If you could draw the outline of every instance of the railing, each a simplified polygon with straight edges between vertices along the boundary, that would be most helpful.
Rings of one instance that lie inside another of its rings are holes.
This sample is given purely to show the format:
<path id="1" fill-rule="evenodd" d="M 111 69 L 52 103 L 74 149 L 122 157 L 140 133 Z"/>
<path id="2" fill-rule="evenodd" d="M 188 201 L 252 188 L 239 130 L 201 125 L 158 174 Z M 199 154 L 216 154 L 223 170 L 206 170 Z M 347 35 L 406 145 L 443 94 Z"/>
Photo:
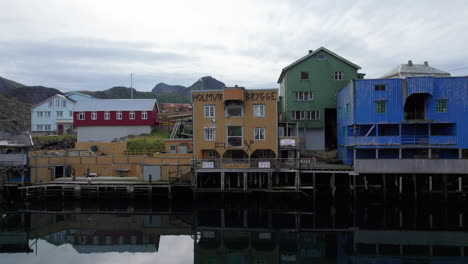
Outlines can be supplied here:
<path id="1" fill-rule="evenodd" d="M 264 158 L 257 158 L 255 159 L 213 159 L 195 160 L 195 168 L 202 169 L 298 169 L 302 167 L 307 168 L 315 168 L 315 159 L 310 158 L 310 159 L 305 158 L 301 159 L 286 159 Z"/>
<path id="2" fill-rule="evenodd" d="M 286 136 L 282 137 L 279 137 L 279 147 L 283 149 L 292 148 L 296 148 L 300 147 L 301 141 L 299 137 L 295 136 Z"/>
<path id="3" fill-rule="evenodd" d="M 401 144 L 418 145 L 428 145 L 429 141 L 429 136 L 427 135 L 403 135 L 405 136 L 401 136 Z"/>
<path id="4" fill-rule="evenodd" d="M 423 112 L 405 112 L 405 120 L 424 120 L 425 118 L 425 113 Z"/>

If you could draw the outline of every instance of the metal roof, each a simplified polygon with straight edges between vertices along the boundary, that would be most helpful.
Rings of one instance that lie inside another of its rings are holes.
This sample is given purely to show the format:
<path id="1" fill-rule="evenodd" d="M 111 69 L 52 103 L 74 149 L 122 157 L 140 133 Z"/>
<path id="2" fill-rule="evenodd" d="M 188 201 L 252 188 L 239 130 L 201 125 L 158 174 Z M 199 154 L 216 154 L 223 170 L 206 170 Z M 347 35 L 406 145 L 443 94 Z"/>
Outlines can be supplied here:
<path id="1" fill-rule="evenodd" d="M 429 66 L 427 62 L 423 64 L 413 64 L 410 60 L 407 64 L 403 64 L 399 65 L 395 68 L 381 77 L 379 79 L 390 78 L 395 78 L 418 77 L 423 76 L 444 77 L 451 77 L 450 73 L 437 69 L 433 67 Z"/>
<path id="2" fill-rule="evenodd" d="M 93 100 L 82 100 L 77 102 L 74 106 L 73 111 L 134 111 L 152 111 L 156 103 L 157 107 L 157 99 L 95 99 Z"/>
<path id="3" fill-rule="evenodd" d="M 69 102 L 75 103 L 76 101 L 61 94 L 56 94 L 52 96 L 32 106 L 32 110 L 33 109 L 52 99 L 56 97 L 66 100 L 71 101 Z"/>
<path id="4" fill-rule="evenodd" d="M 334 56 L 339 59 L 357 69 L 361 69 L 361 67 L 340 56 L 337 54 L 323 47 L 320 47 L 320 48 L 310 53 L 294 62 L 282 69 L 282 71 L 279 78 L 277 82 L 280 83 L 282 79 L 284 76 L 285 72 L 294 66 L 307 59 L 310 57 L 314 56 L 316 54 L 321 51 L 324 51 L 333 56 Z"/>
<path id="5" fill-rule="evenodd" d="M 28 132 L 4 132 L 0 133 L 0 147 L 31 147 L 33 146 L 33 142 L 31 136 Z"/>

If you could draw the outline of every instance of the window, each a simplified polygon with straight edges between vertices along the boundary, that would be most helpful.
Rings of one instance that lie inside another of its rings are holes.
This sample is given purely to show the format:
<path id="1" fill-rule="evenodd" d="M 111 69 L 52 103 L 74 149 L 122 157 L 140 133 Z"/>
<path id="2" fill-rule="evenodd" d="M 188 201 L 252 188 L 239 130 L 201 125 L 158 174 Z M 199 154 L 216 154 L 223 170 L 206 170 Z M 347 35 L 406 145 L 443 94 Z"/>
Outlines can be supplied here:
<path id="1" fill-rule="evenodd" d="M 205 105 L 204 108 L 204 116 L 207 117 L 214 117 L 215 115 L 215 106 L 213 105 Z"/>
<path id="2" fill-rule="evenodd" d="M 257 140 L 265 140 L 265 128 L 255 128 L 254 131 L 254 139 Z"/>
<path id="3" fill-rule="evenodd" d="M 78 116 L 78 120 L 85 120 L 85 113 L 83 112 L 79 112 Z"/>
<path id="4" fill-rule="evenodd" d="M 254 117 L 264 117 L 265 115 L 265 105 L 263 104 L 254 104 Z"/>
<path id="5" fill-rule="evenodd" d="M 47 131 L 51 131 L 51 126 L 49 123 L 48 125 L 44 125 L 44 130 Z"/>
<path id="6" fill-rule="evenodd" d="M 106 244 L 108 245 L 112 244 L 112 237 L 110 236 L 106 236 L 105 239 Z"/>
<path id="7" fill-rule="evenodd" d="M 343 80 L 344 78 L 344 73 L 341 71 L 338 71 L 334 72 L 334 79 L 337 80 Z"/>
<path id="8" fill-rule="evenodd" d="M 72 111 L 69 111 L 69 116 L 72 117 L 73 116 Z"/>
<path id="9" fill-rule="evenodd" d="M 376 103 L 375 101 L 376 113 L 385 113 L 386 111 L 386 101 L 377 101 Z"/>
<path id="10" fill-rule="evenodd" d="M 148 115 L 147 116 L 147 111 L 142 111 L 141 115 L 142 113 L 142 119 L 145 120 L 147 119 Z"/>
<path id="11" fill-rule="evenodd" d="M 105 120 L 109 120 L 110 118 L 110 112 L 106 112 L 108 111 L 104 112 L 104 118 Z"/>
<path id="12" fill-rule="evenodd" d="M 350 107 L 348 102 L 346 105 L 346 116 L 349 116 L 350 112 Z"/>
<path id="13" fill-rule="evenodd" d="M 40 118 L 44 117 L 43 116 L 43 112 L 42 111 L 38 111 L 37 113 L 37 117 Z"/>
<path id="14" fill-rule="evenodd" d="M 43 125 L 36 125 L 36 130 L 38 131 L 42 131 L 43 129 Z"/>
<path id="15" fill-rule="evenodd" d="M 436 112 L 441 113 L 446 113 L 447 111 L 447 100 L 436 100 Z"/>
<path id="16" fill-rule="evenodd" d="M 93 120 L 97 120 L 97 112 L 92 112 L 91 115 L 91 119 Z"/>
<path id="17" fill-rule="evenodd" d="M 137 237 L 133 235 L 131 237 L 131 244 L 134 245 L 135 245 L 137 241 Z"/>
<path id="18" fill-rule="evenodd" d="M 95 245 L 99 245 L 99 236 L 93 236 L 93 244 Z"/>
<path id="19" fill-rule="evenodd" d="M 170 145 L 170 152 L 168 153 L 175 154 L 177 151 L 177 146 L 175 145 Z"/>
<path id="20" fill-rule="evenodd" d="M 133 120 L 134 118 L 135 120 L 135 111 L 130 111 L 129 115 L 129 119 Z"/>
<path id="21" fill-rule="evenodd" d="M 320 111 L 318 110 L 313 110 L 309 111 L 293 111 L 292 114 L 292 119 L 295 120 L 320 120 Z"/>
<path id="22" fill-rule="evenodd" d="M 243 115 L 243 104 L 239 102 L 230 102 L 226 104 L 226 116 L 229 117 L 242 117 Z"/>
<path id="23" fill-rule="evenodd" d="M 123 243 L 124 245 L 124 237 L 123 236 L 119 236 L 118 239 L 118 244 L 122 245 Z"/>
<path id="24" fill-rule="evenodd" d="M 49 102 L 49 108 L 53 107 L 54 103 L 53 99 L 52 101 L 51 99 Z"/>
<path id="25" fill-rule="evenodd" d="M 216 150 L 209 150 L 208 153 L 208 158 L 216 158 L 217 157 L 217 153 Z"/>
<path id="26" fill-rule="evenodd" d="M 377 91 L 385 91 L 386 89 L 386 85 L 384 84 L 378 84 L 374 85 L 374 90 Z"/>
<path id="27" fill-rule="evenodd" d="M 228 126 L 227 133 L 227 137 L 228 147 L 242 147 L 242 127 L 240 126 Z"/>
<path id="28" fill-rule="evenodd" d="M 312 101 L 313 99 L 313 93 L 311 92 L 296 92 L 296 100 L 299 101 Z"/>
<path id="29" fill-rule="evenodd" d="M 66 100 L 62 100 L 62 107 L 66 107 L 67 105 L 67 104 Z"/>
<path id="30" fill-rule="evenodd" d="M 56 111 L 57 118 L 58 117 L 62 117 L 63 115 L 63 111 Z"/>
<path id="31" fill-rule="evenodd" d="M 45 117 L 50 117 L 51 116 L 51 112 L 50 111 L 46 111 L 45 113 L 44 111 Z"/>
<path id="32" fill-rule="evenodd" d="M 205 141 L 214 141 L 215 139 L 215 135 L 216 129 L 214 128 L 205 128 L 204 131 L 204 137 Z"/>
<path id="33" fill-rule="evenodd" d="M 321 61 L 326 60 L 327 59 L 326 55 L 317 55 L 316 58 L 316 60 Z"/>
<path id="34" fill-rule="evenodd" d="M 301 72 L 301 80 L 309 80 L 309 73 L 307 72 Z"/>
<path id="35" fill-rule="evenodd" d="M 117 120 L 121 120 L 122 118 L 122 113 L 123 112 L 120 111 L 116 112 L 116 118 Z"/>

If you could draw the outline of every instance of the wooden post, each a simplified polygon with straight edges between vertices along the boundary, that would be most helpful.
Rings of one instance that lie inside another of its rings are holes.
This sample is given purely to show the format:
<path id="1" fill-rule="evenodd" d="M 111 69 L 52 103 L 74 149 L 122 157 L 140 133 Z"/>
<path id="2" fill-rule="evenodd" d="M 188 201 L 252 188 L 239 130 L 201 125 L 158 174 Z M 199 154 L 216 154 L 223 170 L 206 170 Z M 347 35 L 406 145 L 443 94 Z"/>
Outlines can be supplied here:
<path id="1" fill-rule="evenodd" d="M 432 183 L 432 176 L 429 176 L 429 190 L 431 193 L 433 188 Z"/>
<path id="2" fill-rule="evenodd" d="M 445 174 L 443 175 L 444 187 L 444 192 L 445 200 L 447 200 L 448 196 L 448 183 L 447 174 Z"/>
<path id="3" fill-rule="evenodd" d="M 272 172 L 268 172 L 268 190 L 271 190 L 272 188 Z"/>
<path id="4" fill-rule="evenodd" d="M 462 178 L 460 175 L 458 178 L 458 192 L 462 192 Z"/>
<path id="5" fill-rule="evenodd" d="M 416 201 L 417 197 L 417 178 L 416 174 L 411 175 L 413 176 L 413 184 L 414 198 Z"/>
<path id="6" fill-rule="evenodd" d="M 313 175 L 313 197 L 314 203 L 316 199 L 317 186 L 316 188 L 316 176 L 314 172 Z"/>
<path id="7" fill-rule="evenodd" d="M 335 173 L 332 173 L 332 187 L 331 185 L 332 191 L 332 197 L 335 198 L 336 186 L 336 177 Z"/>
<path id="8" fill-rule="evenodd" d="M 295 190 L 298 191 L 300 190 L 300 173 L 301 172 L 297 171 L 295 173 Z"/>
<path id="9" fill-rule="evenodd" d="M 220 190 L 223 191 L 225 190 L 225 172 L 223 171 L 220 176 L 221 177 L 220 182 Z"/>
<path id="10" fill-rule="evenodd" d="M 246 191 L 247 191 L 248 187 L 247 176 L 247 172 L 243 172 L 243 190 Z"/>
<path id="11" fill-rule="evenodd" d="M 386 180 L 386 174 L 382 174 L 382 181 L 383 197 L 385 203 L 386 201 L 387 195 Z"/>

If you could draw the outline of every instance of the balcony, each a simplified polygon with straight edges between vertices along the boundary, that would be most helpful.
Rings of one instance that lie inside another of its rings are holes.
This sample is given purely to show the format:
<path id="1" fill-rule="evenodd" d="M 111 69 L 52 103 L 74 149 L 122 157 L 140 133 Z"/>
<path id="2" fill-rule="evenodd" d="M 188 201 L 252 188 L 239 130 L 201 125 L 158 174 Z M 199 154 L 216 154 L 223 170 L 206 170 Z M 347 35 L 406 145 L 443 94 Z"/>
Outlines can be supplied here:
<path id="1" fill-rule="evenodd" d="M 290 136 L 287 136 L 283 137 L 279 137 L 279 145 L 280 149 L 294 149 L 299 148 L 301 143 L 301 139 L 298 137 Z"/>
<path id="2" fill-rule="evenodd" d="M 350 136 L 345 138 L 344 144 L 347 146 L 367 146 L 402 145 L 457 145 L 457 136 L 439 136 L 417 135 L 405 135 L 401 136 L 367 136 L 369 137 L 361 136 Z"/>

